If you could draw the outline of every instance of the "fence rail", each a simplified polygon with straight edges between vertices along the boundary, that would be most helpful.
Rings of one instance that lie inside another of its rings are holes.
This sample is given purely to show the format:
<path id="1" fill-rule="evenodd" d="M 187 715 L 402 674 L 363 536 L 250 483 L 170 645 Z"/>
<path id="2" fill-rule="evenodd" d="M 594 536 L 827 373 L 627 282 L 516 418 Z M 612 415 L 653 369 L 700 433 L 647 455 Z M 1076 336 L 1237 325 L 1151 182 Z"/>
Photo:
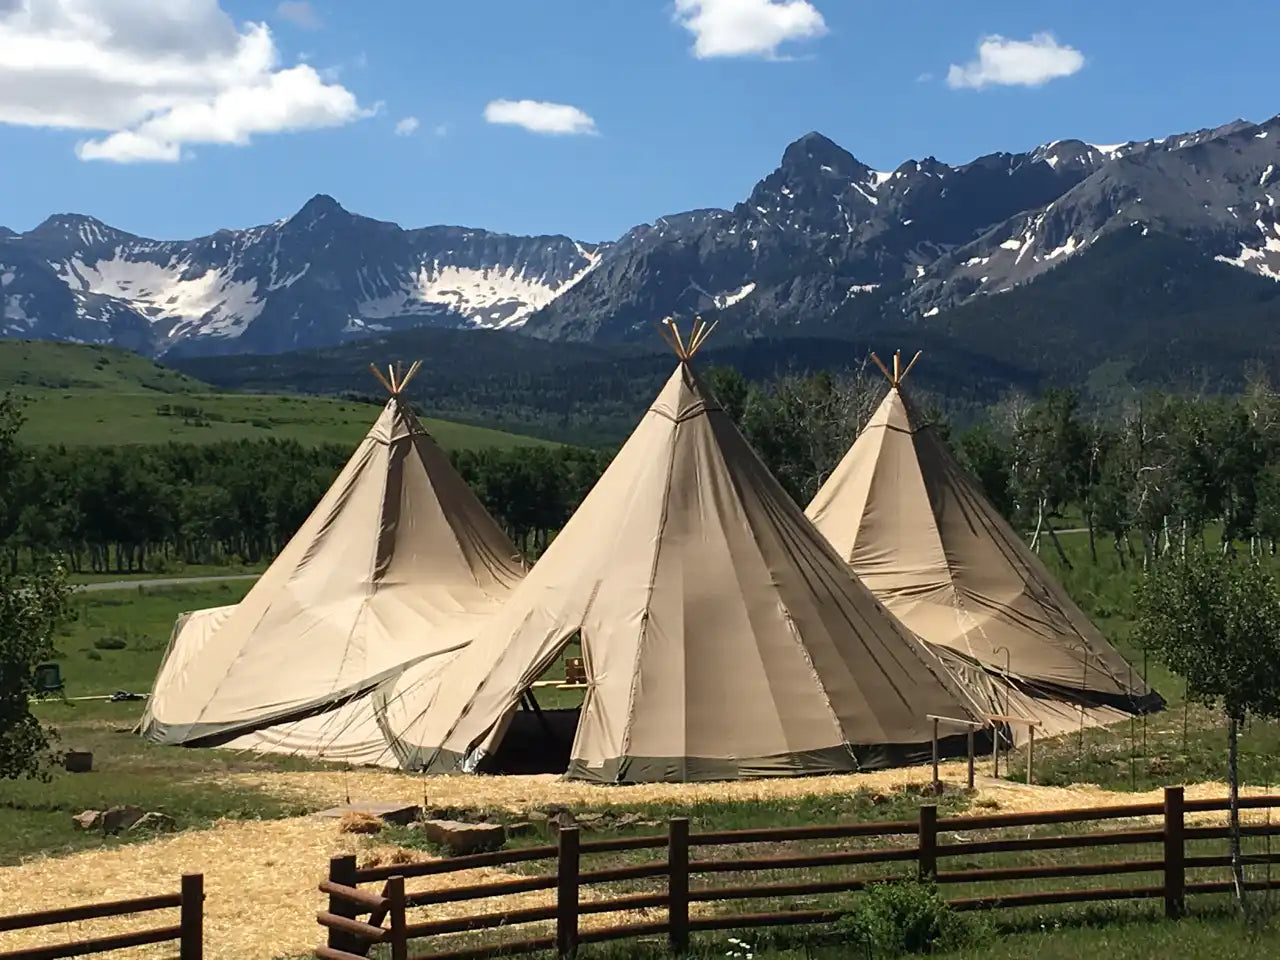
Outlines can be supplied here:
<path id="1" fill-rule="evenodd" d="M 180 891 L 175 893 L 39 911 L 0 917 L 0 933 L 97 919 L 139 915 L 169 909 L 177 909 L 181 912 L 177 924 L 50 945 L 0 952 L 0 960 L 58 960 L 159 943 L 179 942 L 179 960 L 203 960 L 203 913 L 204 895 L 202 874 L 187 874 L 182 877 Z"/>
<path id="2" fill-rule="evenodd" d="M 561 828 L 557 844 L 360 870 L 352 856 L 331 859 L 329 880 L 319 885 L 330 901 L 317 920 L 328 932 L 327 943 L 315 951 L 320 960 L 363 960 L 374 944 L 388 944 L 392 960 L 465 960 L 553 950 L 562 958 L 572 957 L 579 944 L 665 934 L 674 953 L 686 952 L 691 932 L 832 922 L 849 913 L 848 909 L 791 909 L 780 912 L 690 915 L 690 905 L 776 898 L 795 898 L 854 892 L 901 876 L 848 876 L 791 882 L 690 888 L 693 877 L 915 862 L 914 876 L 947 886 L 1162 873 L 1161 883 L 1058 890 L 1014 890 L 948 899 L 955 910 L 975 910 L 1117 900 L 1163 899 L 1166 916 L 1182 917 L 1187 895 L 1231 892 L 1231 881 L 1187 882 L 1187 871 L 1229 867 L 1229 856 L 1188 856 L 1187 843 L 1228 837 L 1227 827 L 1186 825 L 1186 814 L 1227 811 L 1227 799 L 1185 800 L 1182 787 L 1168 787 L 1162 802 L 1040 812 L 938 818 L 936 806 L 921 806 L 917 820 L 690 833 L 687 819 L 671 819 L 667 835 L 583 841 L 576 828 Z M 1161 849 L 1159 858 L 939 869 L 939 863 L 956 857 L 1133 846 L 1154 845 Z M 716 859 L 691 857 L 691 851 L 735 845 L 897 837 L 908 840 L 899 846 Z M 484 946 L 458 946 L 409 956 L 410 943 L 432 937 L 553 921 L 555 933 Z M 552 860 L 555 872 L 406 893 L 405 881 L 486 867 L 533 863 Z M 493 909 L 464 916 L 408 921 L 407 910 L 554 889 L 554 904 Z M 939 835 L 1159 817 L 1160 825 L 1058 835 L 947 840 Z M 582 890 L 593 885 L 664 878 L 664 889 L 583 901 Z M 666 852 L 661 860 L 583 871 L 582 858 L 600 854 L 649 850 Z M 582 916 L 665 908 L 666 919 L 580 929 Z M 1280 796 L 1242 798 L 1244 809 L 1280 808 Z M 1243 836 L 1280 836 L 1280 825 L 1242 825 Z M 1280 864 L 1280 853 L 1246 856 L 1248 864 Z M 1266 880 L 1246 883 L 1248 889 L 1279 889 L 1269 872 Z M 384 883 L 377 895 L 360 885 Z"/>

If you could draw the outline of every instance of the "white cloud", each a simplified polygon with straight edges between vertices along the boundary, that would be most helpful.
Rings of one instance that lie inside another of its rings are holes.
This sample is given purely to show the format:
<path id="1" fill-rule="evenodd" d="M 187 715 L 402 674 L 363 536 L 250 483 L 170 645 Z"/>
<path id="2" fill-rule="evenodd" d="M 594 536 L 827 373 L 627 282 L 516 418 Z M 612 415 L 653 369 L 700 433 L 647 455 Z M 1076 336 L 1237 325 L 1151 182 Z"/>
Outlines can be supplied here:
<path id="1" fill-rule="evenodd" d="M 916 82 L 921 83 L 925 83 L 930 82 L 934 79 L 934 75 L 930 72 L 921 72 L 916 78 Z"/>
<path id="2" fill-rule="evenodd" d="M 570 105 L 530 100 L 514 101 L 501 99 L 492 101 L 485 107 L 484 118 L 488 123 L 514 125 L 535 133 L 552 134 L 593 134 L 597 132 L 594 119 L 579 108 Z"/>
<path id="3" fill-rule="evenodd" d="M 319 29 L 322 25 L 319 17 L 308 0 L 282 0 L 277 7 L 276 12 L 278 17 L 304 29 L 313 30 Z"/>
<path id="4" fill-rule="evenodd" d="M 1029 41 L 1011 40 L 998 35 L 984 36 L 978 45 L 978 58 L 963 65 L 951 64 L 946 81 L 950 87 L 981 89 L 990 85 L 1008 85 L 1039 86 L 1051 80 L 1072 75 L 1083 68 L 1085 60 L 1079 50 L 1058 43 L 1051 33 L 1041 32 L 1033 35 Z"/>
<path id="5" fill-rule="evenodd" d="M 185 145 L 200 143 L 246 145 L 253 135 L 337 126 L 370 114 L 344 86 L 329 82 L 306 63 L 280 69 L 278 52 L 268 27 L 260 22 L 237 26 L 216 0 L 30 0 L 19 6 L 0 4 L 0 124 L 102 132 L 105 136 L 80 142 L 76 149 L 80 158 L 123 162 L 180 160 Z"/>
<path id="6" fill-rule="evenodd" d="M 397 122 L 394 129 L 397 136 L 408 136 L 414 133 L 419 129 L 420 122 L 416 116 L 406 116 Z"/>
<path id="7" fill-rule="evenodd" d="M 444 137 L 448 135 L 450 129 L 448 125 L 449 124 L 441 123 L 434 128 L 434 134 L 438 137 Z"/>
<path id="8" fill-rule="evenodd" d="M 694 55 L 701 59 L 722 57 L 759 56 L 776 59 L 778 46 L 788 41 L 817 38 L 827 33 L 827 26 L 820 11 L 809 0 L 675 0 L 675 20 L 695 36 Z"/>

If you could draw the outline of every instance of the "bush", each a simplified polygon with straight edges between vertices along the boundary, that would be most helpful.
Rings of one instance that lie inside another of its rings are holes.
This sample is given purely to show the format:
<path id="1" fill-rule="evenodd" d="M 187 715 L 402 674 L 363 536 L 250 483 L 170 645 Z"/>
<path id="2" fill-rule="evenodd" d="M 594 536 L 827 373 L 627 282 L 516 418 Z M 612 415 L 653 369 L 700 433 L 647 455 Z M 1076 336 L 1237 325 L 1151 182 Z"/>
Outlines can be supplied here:
<path id="1" fill-rule="evenodd" d="M 855 912 L 841 922 L 842 932 L 852 935 L 858 945 L 869 944 L 878 956 L 897 956 L 910 953 L 924 953 L 958 948 L 972 941 L 974 932 L 966 918 L 954 912 L 941 897 L 932 883 L 905 880 L 871 884 L 866 890 Z"/>
<path id="2" fill-rule="evenodd" d="M 102 650 L 121 650 L 126 648 L 127 644 L 123 638 L 111 636 L 106 637 L 99 637 L 92 642 L 95 649 Z"/>

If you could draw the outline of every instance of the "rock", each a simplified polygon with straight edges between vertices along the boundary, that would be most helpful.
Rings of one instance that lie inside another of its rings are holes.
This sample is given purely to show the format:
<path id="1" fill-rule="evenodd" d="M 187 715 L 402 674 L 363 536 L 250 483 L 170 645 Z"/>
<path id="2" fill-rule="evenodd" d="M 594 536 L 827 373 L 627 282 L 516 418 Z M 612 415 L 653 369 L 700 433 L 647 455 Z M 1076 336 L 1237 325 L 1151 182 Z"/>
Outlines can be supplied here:
<path id="1" fill-rule="evenodd" d="M 72 817 L 73 821 L 80 830 L 91 830 L 98 827 L 102 824 L 103 814 L 101 811 L 91 810 L 87 810 Z"/>
<path id="2" fill-rule="evenodd" d="M 538 831 L 538 824 L 528 821 L 518 821 L 504 825 L 508 837 L 520 837 L 536 835 Z"/>
<path id="3" fill-rule="evenodd" d="M 537 823 L 546 823 L 550 818 L 549 814 L 540 810 L 534 810 L 527 814 L 528 820 Z"/>
<path id="4" fill-rule="evenodd" d="M 104 833 L 113 835 L 130 828 L 144 816 L 144 812 L 141 808 L 134 805 L 121 805 L 111 807 L 103 813 L 101 823 Z"/>
<path id="5" fill-rule="evenodd" d="M 129 832 L 141 832 L 145 831 L 162 832 L 174 832 L 177 828 L 177 823 L 174 818 L 161 812 L 152 811 L 145 814 L 128 828 Z"/>
<path id="6" fill-rule="evenodd" d="M 506 829 L 500 824 L 477 824 L 451 820 L 423 820 L 420 828 L 430 841 L 444 848 L 452 855 L 463 855 L 496 850 L 502 847 L 506 840 Z"/>

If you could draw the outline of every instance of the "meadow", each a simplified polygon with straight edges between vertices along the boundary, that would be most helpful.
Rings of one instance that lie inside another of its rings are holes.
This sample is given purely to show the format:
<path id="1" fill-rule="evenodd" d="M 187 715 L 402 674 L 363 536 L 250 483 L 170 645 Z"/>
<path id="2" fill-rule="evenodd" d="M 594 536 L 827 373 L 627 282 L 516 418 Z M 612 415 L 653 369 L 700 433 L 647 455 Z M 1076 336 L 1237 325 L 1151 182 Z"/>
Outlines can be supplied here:
<path id="1" fill-rule="evenodd" d="M 170 442 L 201 443 L 241 440 L 288 439 L 310 446 L 331 443 L 353 448 L 368 431 L 381 409 L 370 403 L 324 397 L 224 392 L 138 355 L 110 348 L 46 342 L 0 340 L 0 392 L 10 389 L 25 399 L 22 442 L 35 445 L 100 446 L 139 445 Z M 423 418 L 424 425 L 446 450 L 546 446 L 546 440 L 446 420 Z M 368 394 L 377 397 L 383 390 L 368 373 Z"/>

